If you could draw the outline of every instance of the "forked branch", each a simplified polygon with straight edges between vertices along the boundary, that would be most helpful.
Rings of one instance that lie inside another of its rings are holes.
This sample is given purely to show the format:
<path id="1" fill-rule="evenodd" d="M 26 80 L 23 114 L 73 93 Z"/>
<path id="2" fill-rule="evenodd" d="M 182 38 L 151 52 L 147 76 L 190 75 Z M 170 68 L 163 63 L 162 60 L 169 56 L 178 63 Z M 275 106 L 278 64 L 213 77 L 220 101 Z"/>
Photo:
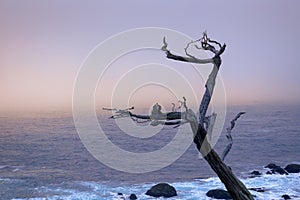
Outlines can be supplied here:
<path id="1" fill-rule="evenodd" d="M 206 64 L 210 63 L 213 64 L 213 68 L 207 80 L 205 87 L 206 89 L 199 106 L 198 119 L 192 110 L 187 107 L 186 100 L 187 99 L 183 98 L 182 106 L 186 109 L 182 112 L 177 112 L 174 105 L 171 112 L 163 113 L 159 104 L 155 104 L 150 115 L 138 115 L 133 113 L 129 110 L 112 110 L 117 113 L 112 117 L 130 117 L 134 120 L 144 120 L 149 121 L 151 125 L 155 126 L 160 124 L 177 126 L 185 123 L 189 123 L 193 132 L 194 138 L 194 142 L 198 150 L 209 164 L 224 184 L 228 191 L 235 200 L 253 200 L 252 196 L 243 183 L 235 176 L 230 168 L 223 162 L 219 156 L 210 145 L 209 140 L 207 137 L 208 132 L 211 132 L 214 120 L 216 119 L 216 114 L 209 118 L 206 115 L 213 93 L 218 72 L 221 65 L 221 56 L 224 52 L 226 47 L 225 43 L 222 45 L 218 42 L 209 38 L 208 37 L 206 32 L 204 32 L 202 38 L 189 42 L 185 48 L 185 56 L 173 54 L 168 48 L 168 44 L 165 37 L 163 39 L 163 47 L 160 49 L 166 53 L 167 58 L 178 61 L 200 64 Z M 214 54 L 213 58 L 204 59 L 200 59 L 188 52 L 188 49 L 193 43 L 197 49 L 202 49 L 210 52 Z M 232 122 L 230 127 L 228 136 L 229 140 L 232 139 L 230 133 L 234 126 L 236 120 L 244 113 L 240 113 Z M 227 153 L 228 153 L 231 147 L 230 147 Z"/>
<path id="2" fill-rule="evenodd" d="M 173 54 L 168 48 L 168 44 L 165 37 L 163 39 L 163 46 L 160 48 L 166 53 L 167 57 L 167 58 L 179 61 L 192 63 L 203 64 L 214 63 L 214 59 L 219 56 L 225 51 L 226 45 L 226 44 L 221 45 L 220 43 L 207 37 L 207 33 L 205 32 L 204 31 L 202 38 L 189 42 L 185 48 L 184 48 L 186 56 L 182 56 Z M 207 59 L 200 59 L 193 55 L 189 53 L 188 52 L 188 48 L 193 44 L 195 44 L 194 46 L 198 49 L 208 50 L 214 54 L 214 57 Z M 200 42 L 201 47 L 200 48 L 197 44 L 198 43 Z"/>
<path id="3" fill-rule="evenodd" d="M 228 141 L 228 143 L 223 152 L 221 156 L 222 161 L 224 161 L 226 156 L 227 156 L 232 147 L 233 143 L 233 141 L 232 137 L 231 132 L 235 126 L 236 121 L 241 117 L 241 115 L 245 114 L 247 112 L 241 112 L 237 114 L 234 118 L 234 119 L 231 120 L 230 125 L 226 130 L 226 137 Z"/>
<path id="4" fill-rule="evenodd" d="M 204 31 L 202 38 L 196 41 L 201 43 L 201 47 L 197 46 L 196 49 L 201 49 L 212 52 L 215 56 L 209 59 L 199 59 L 194 56 L 189 54 L 187 50 L 190 45 L 195 42 L 190 42 L 185 49 L 186 56 L 175 55 L 170 52 L 167 47 L 168 45 L 165 38 L 163 40 L 164 46 L 163 44 L 162 50 L 167 54 L 167 58 L 179 61 L 193 63 L 202 64 L 213 63 L 213 68 L 211 72 L 205 85 L 206 89 L 201 101 L 199 108 L 198 122 L 190 121 L 190 125 L 192 129 L 194 137 L 194 142 L 198 150 L 209 164 L 224 184 L 228 191 L 235 200 L 254 200 L 251 194 L 242 182 L 236 177 L 228 166 L 223 162 L 219 156 L 210 145 L 209 141 L 207 137 L 208 130 L 210 126 L 203 126 L 207 118 L 206 115 L 213 93 L 218 72 L 221 65 L 221 58 L 220 56 L 224 53 L 226 46 L 225 44 L 222 45 L 218 42 L 211 39 L 207 37 L 207 33 Z M 234 128 L 234 122 L 232 126 Z"/>
<path id="5" fill-rule="evenodd" d="M 174 128 L 176 128 L 181 125 L 184 124 L 188 123 L 192 120 L 196 119 L 194 112 L 190 109 L 187 106 L 185 97 L 183 97 L 183 101 L 179 101 L 180 105 L 180 107 L 184 107 L 185 111 L 181 112 L 176 111 L 175 108 L 175 103 L 174 105 L 171 112 L 164 113 L 161 111 L 162 107 L 157 102 L 152 108 L 152 110 L 150 115 L 144 115 L 136 114 L 130 111 L 134 109 L 134 107 L 129 108 L 125 109 L 105 108 L 103 108 L 103 110 L 112 111 L 115 113 L 109 118 L 113 118 L 113 119 L 129 117 L 134 121 L 138 123 L 141 123 L 150 122 L 150 125 L 154 126 L 161 125 L 175 125 Z"/>

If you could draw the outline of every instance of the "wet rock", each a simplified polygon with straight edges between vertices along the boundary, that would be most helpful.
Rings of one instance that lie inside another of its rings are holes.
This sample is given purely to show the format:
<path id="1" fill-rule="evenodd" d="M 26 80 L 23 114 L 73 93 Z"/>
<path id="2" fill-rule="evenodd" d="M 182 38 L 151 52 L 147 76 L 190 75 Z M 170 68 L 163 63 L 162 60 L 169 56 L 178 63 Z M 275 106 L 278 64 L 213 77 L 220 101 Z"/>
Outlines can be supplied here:
<path id="1" fill-rule="evenodd" d="M 256 171 L 252 171 L 250 174 L 250 178 L 257 177 L 257 176 L 261 176 L 263 174 L 261 172 L 254 170 Z"/>
<path id="2" fill-rule="evenodd" d="M 285 194 L 286 195 L 282 195 L 281 197 L 286 200 L 288 199 L 292 199 L 291 198 L 290 196 Z"/>
<path id="3" fill-rule="evenodd" d="M 153 197 L 166 197 L 166 198 L 170 197 L 177 196 L 177 193 L 174 187 L 166 183 L 160 183 L 156 185 L 155 185 L 149 189 L 145 194 Z"/>
<path id="4" fill-rule="evenodd" d="M 261 175 L 261 172 L 257 171 L 253 171 L 249 174 L 254 175 L 258 176 Z"/>
<path id="5" fill-rule="evenodd" d="M 288 165 L 284 168 L 288 173 L 300 173 L 300 165 L 298 164 L 290 164 Z"/>
<path id="6" fill-rule="evenodd" d="M 137 198 L 138 197 L 134 194 L 130 194 L 129 199 L 132 200 L 136 200 Z"/>
<path id="7" fill-rule="evenodd" d="M 279 166 L 273 163 L 269 163 L 271 164 L 266 165 L 265 168 L 266 168 L 272 169 L 277 167 Z"/>
<path id="8" fill-rule="evenodd" d="M 268 174 L 277 174 L 286 175 L 288 174 L 287 171 L 286 171 L 282 168 L 279 166 L 275 164 L 271 163 L 272 164 L 268 164 L 268 165 L 264 167 L 267 168 L 272 169 L 266 173 Z"/>
<path id="9" fill-rule="evenodd" d="M 267 171 L 266 173 L 267 175 L 271 175 L 274 174 L 270 171 Z"/>
<path id="10" fill-rule="evenodd" d="M 252 190 L 258 192 L 265 192 L 265 188 L 249 188 L 249 190 Z"/>
<path id="11" fill-rule="evenodd" d="M 205 194 L 209 197 L 216 199 L 232 199 L 231 194 L 230 196 L 229 192 L 226 191 L 221 189 L 213 189 L 215 190 L 210 190 Z"/>

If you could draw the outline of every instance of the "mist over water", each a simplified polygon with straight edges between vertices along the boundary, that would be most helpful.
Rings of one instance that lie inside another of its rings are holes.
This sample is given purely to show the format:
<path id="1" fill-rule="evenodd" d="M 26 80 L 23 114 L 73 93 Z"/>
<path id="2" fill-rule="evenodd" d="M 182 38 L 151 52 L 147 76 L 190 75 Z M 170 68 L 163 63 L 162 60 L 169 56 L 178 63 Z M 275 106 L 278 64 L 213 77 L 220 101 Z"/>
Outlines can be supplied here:
<path id="1" fill-rule="evenodd" d="M 104 165 L 93 157 L 83 145 L 76 131 L 71 112 L 45 112 L 32 114 L 13 113 L 0 113 L 0 199 L 41 199 L 45 198 L 50 199 L 117 199 L 117 193 L 121 192 L 125 194 L 136 193 L 140 199 L 150 199 L 143 194 L 154 184 L 160 182 L 168 182 L 173 184 L 178 191 L 178 199 L 205 199 L 205 194 L 209 189 L 224 188 L 215 175 L 204 160 L 199 158 L 198 153 L 193 143 L 188 149 L 176 162 L 160 170 L 143 174 L 133 174 L 117 171 Z M 252 179 L 248 178 L 248 172 L 255 169 L 262 171 L 265 165 L 272 162 L 284 167 L 290 163 L 300 163 L 300 122 L 300 106 L 229 106 L 224 129 L 228 126 L 230 120 L 240 111 L 247 111 L 246 115 L 240 118 L 232 134 L 234 143 L 231 151 L 225 161 L 240 178 L 241 176 L 248 187 L 268 187 L 267 193 L 256 194 L 258 199 L 279 199 L 282 194 L 288 193 L 300 197 L 300 191 L 295 187 L 299 185 L 299 174 L 284 176 L 265 176 Z M 165 127 L 157 134 L 149 138 L 136 138 L 123 133 L 116 125 L 115 120 L 108 120 L 108 115 L 98 114 L 99 122 L 104 128 L 108 138 L 116 145 L 125 150 L 135 152 L 147 152 L 162 148 L 171 141 L 176 133 L 173 127 Z M 223 132 L 215 147 L 216 151 L 221 153 L 226 146 L 226 139 Z"/>

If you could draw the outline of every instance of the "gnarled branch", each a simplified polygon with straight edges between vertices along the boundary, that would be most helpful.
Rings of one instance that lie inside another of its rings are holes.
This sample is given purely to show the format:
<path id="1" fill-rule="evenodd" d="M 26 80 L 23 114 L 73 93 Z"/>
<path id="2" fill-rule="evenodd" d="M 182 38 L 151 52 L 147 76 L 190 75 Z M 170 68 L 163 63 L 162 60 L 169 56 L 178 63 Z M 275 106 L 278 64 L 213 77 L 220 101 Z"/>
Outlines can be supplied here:
<path id="1" fill-rule="evenodd" d="M 228 143 L 223 152 L 221 156 L 222 161 L 224 161 L 226 156 L 227 156 L 232 147 L 233 141 L 231 134 L 231 132 L 235 126 L 235 124 L 237 120 L 238 119 L 239 119 L 241 115 L 245 114 L 247 112 L 241 112 L 237 114 L 234 118 L 234 119 L 231 120 L 230 125 L 226 130 L 226 137 L 228 141 Z"/>
<path id="2" fill-rule="evenodd" d="M 228 191 L 235 200 L 253 200 L 252 196 L 243 183 L 234 175 L 229 167 L 223 162 L 219 156 L 211 147 L 207 137 L 207 130 L 204 125 L 205 120 L 207 111 L 210 103 L 214 88 L 215 84 L 216 77 L 219 69 L 221 65 L 221 55 L 225 52 L 226 44 L 221 45 L 220 43 L 211 39 L 207 37 L 207 33 L 205 31 L 201 40 L 201 48 L 209 51 L 213 53 L 214 57 L 210 59 L 199 59 L 187 53 L 187 48 L 185 49 L 187 57 L 175 55 L 170 52 L 167 48 L 167 44 L 164 37 L 164 45 L 161 49 L 166 52 L 167 58 L 184 62 L 188 62 L 192 63 L 203 64 L 212 63 L 214 66 L 205 85 L 206 89 L 199 107 L 199 120 L 190 121 L 190 125 L 192 129 L 194 136 L 194 142 L 198 150 L 209 164 L 224 184 Z M 217 47 L 213 46 L 217 44 Z"/>
<path id="3" fill-rule="evenodd" d="M 183 97 L 183 101 L 179 101 L 180 104 L 181 102 L 180 108 L 182 105 L 185 109 L 186 110 L 182 112 L 174 111 L 175 103 L 174 105 L 171 112 L 164 113 L 161 111 L 161 107 L 157 102 L 152 108 L 151 115 L 146 115 L 136 114 L 130 111 L 131 110 L 135 108 L 133 107 L 126 109 L 104 108 L 102 109 L 104 110 L 113 111 L 116 113 L 109 118 L 111 118 L 115 119 L 120 118 L 129 117 L 134 121 L 138 123 L 141 123 L 150 122 L 150 125 L 154 126 L 161 125 L 175 125 L 174 128 L 176 128 L 181 125 L 188 123 L 191 121 L 196 119 L 194 112 L 190 109 L 187 106 L 185 97 Z M 144 121 L 139 121 L 139 120 L 143 120 Z"/>
<path id="4" fill-rule="evenodd" d="M 176 54 L 171 53 L 169 49 L 167 48 L 168 44 L 165 37 L 163 39 L 163 45 L 160 49 L 166 52 L 167 58 L 179 61 L 192 63 L 201 64 L 215 63 L 215 58 L 219 57 L 225 50 L 226 46 L 226 44 L 221 45 L 220 43 L 207 37 L 207 33 L 205 32 L 204 31 L 203 36 L 203 37 L 197 40 L 189 42 L 185 48 L 184 48 L 186 55 L 187 56 L 174 55 Z M 198 43 L 196 42 L 201 42 L 201 49 L 199 46 L 195 45 L 196 48 L 210 51 L 215 55 L 213 58 L 207 59 L 200 59 L 188 53 L 188 48 L 189 48 L 191 44 Z M 215 44 L 220 48 L 218 49 L 213 45 Z"/>
<path id="5" fill-rule="evenodd" d="M 163 39 L 163 45 L 161 49 L 161 50 L 165 51 L 165 52 L 167 56 L 167 58 L 179 61 L 192 63 L 203 64 L 213 63 L 213 59 L 199 59 L 193 56 L 188 56 L 188 57 L 176 55 L 171 53 L 170 50 L 167 49 L 168 44 L 167 43 L 165 37 Z"/>
<path id="6" fill-rule="evenodd" d="M 201 101 L 199 108 L 199 113 L 198 120 L 193 111 L 186 106 L 186 99 L 182 102 L 182 106 L 185 108 L 185 112 L 177 112 L 172 109 L 172 112 L 165 113 L 161 112 L 161 107 L 159 104 L 155 104 L 150 115 L 137 115 L 128 110 L 118 110 L 115 112 L 119 112 L 117 116 L 124 117 L 130 117 L 133 119 L 138 119 L 149 120 L 151 125 L 157 125 L 161 124 L 166 125 L 174 125 L 178 126 L 185 123 L 189 123 L 193 132 L 194 138 L 194 142 L 198 150 L 209 164 L 224 184 L 228 191 L 235 200 L 253 200 L 252 196 L 243 183 L 235 176 L 231 170 L 221 159 L 211 146 L 207 137 L 208 131 L 212 131 L 213 122 L 216 116 L 211 120 L 207 122 L 206 114 L 211 100 L 218 72 L 221 65 L 221 56 L 224 52 L 226 47 L 225 43 L 222 45 L 218 42 L 207 37 L 207 33 L 205 31 L 201 39 L 188 43 L 185 49 L 185 56 L 182 56 L 171 53 L 168 47 L 165 37 L 163 39 L 163 45 L 161 49 L 166 53 L 167 58 L 178 61 L 200 64 L 205 64 L 209 63 L 213 64 L 213 68 L 205 85 L 206 89 Z M 197 42 L 200 42 L 202 47 L 196 46 L 196 48 L 212 52 L 214 56 L 208 59 L 200 59 L 187 52 L 190 45 Z M 230 125 L 233 129 L 235 121 Z"/>

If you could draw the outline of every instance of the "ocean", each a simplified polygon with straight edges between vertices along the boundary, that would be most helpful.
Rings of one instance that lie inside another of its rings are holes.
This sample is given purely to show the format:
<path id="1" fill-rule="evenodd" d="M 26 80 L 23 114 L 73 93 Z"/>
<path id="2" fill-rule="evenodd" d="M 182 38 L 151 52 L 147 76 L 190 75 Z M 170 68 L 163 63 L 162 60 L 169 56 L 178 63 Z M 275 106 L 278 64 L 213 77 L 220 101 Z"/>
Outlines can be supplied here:
<path id="1" fill-rule="evenodd" d="M 224 189 L 224 187 L 206 162 L 200 158 L 194 144 L 189 146 L 182 156 L 169 165 L 157 170 L 143 173 L 130 173 L 113 169 L 104 164 L 91 155 L 82 142 L 76 130 L 71 112 L 55 111 L 47 112 L 0 112 L 0 200 L 16 199 L 43 200 L 81 200 L 122 199 L 127 198 L 133 193 L 137 195 L 138 199 L 155 199 L 144 194 L 150 187 L 161 182 L 167 182 L 176 188 L 178 196 L 170 199 L 210 199 L 204 194 L 211 189 Z M 229 121 L 240 111 L 246 111 L 245 115 L 240 118 L 232 132 L 233 146 L 225 161 L 248 188 L 264 188 L 265 192 L 250 191 L 255 195 L 255 199 L 281 199 L 282 195 L 287 194 L 294 199 L 300 199 L 300 174 L 278 175 L 267 175 L 251 178 L 249 174 L 253 169 L 264 173 L 268 170 L 263 167 L 271 162 L 283 167 L 291 163 L 300 163 L 300 106 L 267 106 L 253 105 L 251 106 L 238 106 L 228 107 L 224 129 L 214 149 L 221 154 L 226 145 L 225 128 L 229 125 Z M 98 119 L 108 138 L 112 143 L 127 151 L 139 153 L 152 151 L 163 148 L 175 137 L 176 131 L 173 127 L 165 127 L 158 133 L 148 138 L 139 138 L 124 134 L 113 120 L 108 118 L 108 113 L 98 112 Z M 188 131 L 188 124 L 182 126 L 187 126 L 186 130 Z"/>

